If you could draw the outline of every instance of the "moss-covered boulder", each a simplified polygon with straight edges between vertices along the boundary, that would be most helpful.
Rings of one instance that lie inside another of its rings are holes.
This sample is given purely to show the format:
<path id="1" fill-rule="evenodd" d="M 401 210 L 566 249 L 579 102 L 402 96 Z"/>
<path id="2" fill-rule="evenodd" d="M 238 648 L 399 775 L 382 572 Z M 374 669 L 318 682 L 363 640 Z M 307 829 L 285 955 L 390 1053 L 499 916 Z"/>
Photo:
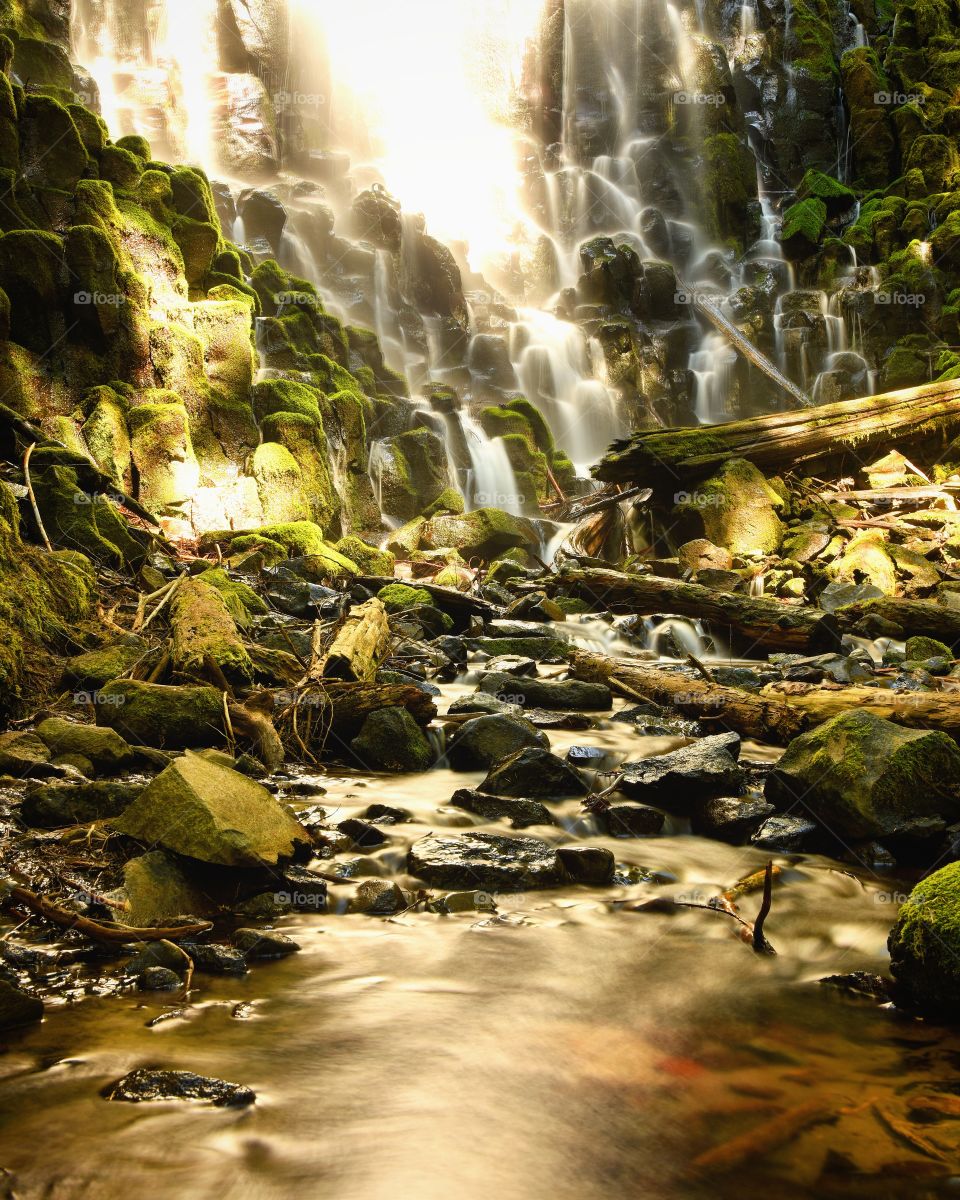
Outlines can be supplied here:
<path id="1" fill-rule="evenodd" d="M 190 880 L 177 859 L 162 850 L 152 850 L 128 861 L 124 867 L 122 892 L 112 899 L 119 921 L 139 927 L 159 924 L 168 925 L 185 915 L 202 918 L 212 911 L 213 905 L 200 889 Z"/>
<path id="2" fill-rule="evenodd" d="M 766 797 L 779 807 L 800 803 L 836 837 L 862 839 L 930 836 L 960 817 L 960 750 L 950 737 L 940 732 L 904 728 L 867 711 L 844 712 L 793 741 L 767 780 Z"/>
<path id="3" fill-rule="evenodd" d="M 411 520 L 431 505 L 451 483 L 445 443 L 439 435 L 425 428 L 417 428 L 379 442 L 371 458 L 371 474 L 384 516 L 406 521 Z"/>
<path id="4" fill-rule="evenodd" d="M 100 689 L 96 711 L 97 723 L 115 730 L 133 744 L 175 749 L 221 745 L 224 740 L 224 711 L 222 694 L 212 687 L 188 685 L 164 685 L 131 680 L 115 680 Z"/>
<path id="5" fill-rule="evenodd" d="M 25 99 L 20 125 L 20 161 L 24 176 L 32 185 L 72 192 L 88 167 L 89 159 L 82 139 L 67 108 L 53 97 L 29 94 Z"/>
<path id="6" fill-rule="evenodd" d="M 433 764 L 435 755 L 427 736 L 407 710 L 401 707 L 389 707 L 373 712 L 366 718 L 358 735 L 351 743 L 351 749 L 358 762 L 368 770 L 402 773 L 426 771 Z"/>
<path id="7" fill-rule="evenodd" d="M 230 615 L 238 626 L 245 628 L 255 616 L 264 615 L 268 612 L 268 607 L 262 598 L 247 584 L 240 579 L 233 577 L 221 568 L 211 568 L 204 571 L 201 577 L 205 584 L 216 589 L 223 599 Z"/>
<path id="8" fill-rule="evenodd" d="M 535 530 L 528 520 L 508 514 L 494 508 L 482 508 L 460 515 L 441 514 L 430 519 L 420 528 L 419 545 L 425 549 L 455 548 L 465 560 L 477 557 L 489 562 L 511 548 L 520 546 L 536 548 L 540 543 Z"/>
<path id="9" fill-rule="evenodd" d="M 357 536 L 349 535 L 339 540 L 335 548 L 341 554 L 356 564 L 363 574 L 378 576 L 389 576 L 393 574 L 396 559 L 394 554 L 388 550 L 369 545 Z"/>
<path id="10" fill-rule="evenodd" d="M 757 195 L 756 164 L 748 145 L 731 132 L 719 132 L 706 138 L 703 146 L 704 172 L 702 180 L 702 194 L 706 209 L 708 233 L 718 240 L 729 244 L 741 251 L 758 238 L 760 231 L 760 212 Z"/>
<path id="11" fill-rule="evenodd" d="M 889 552 L 884 530 L 861 530 L 849 541 L 844 551 L 828 568 L 830 579 L 856 583 L 867 582 L 878 588 L 886 595 L 895 595 L 897 588 L 896 566 Z"/>
<path id="12" fill-rule="evenodd" d="M 97 769 L 110 773 L 115 773 L 131 768 L 136 760 L 136 754 L 123 737 L 113 729 L 71 721 L 56 717 L 50 717 L 40 723 L 36 732 L 47 746 L 52 756 L 78 755 L 87 760 Z"/>
<path id="13" fill-rule="evenodd" d="M 0 285 L 10 301 L 10 336 L 15 342 L 41 354 L 46 353 L 66 329 L 61 308 L 66 280 L 63 243 L 59 236 L 38 230 L 18 229 L 0 234 Z"/>
<path id="14" fill-rule="evenodd" d="M 377 597 L 383 604 L 388 613 L 395 613 L 404 611 L 420 605 L 432 605 L 432 598 L 430 592 L 425 589 L 413 587 L 403 583 L 397 582 L 386 586 L 380 590 Z"/>
<path id="15" fill-rule="evenodd" d="M 159 514 L 186 505 L 197 489 L 200 479 L 200 470 L 194 450 L 190 421 L 185 407 L 172 392 L 151 392 L 145 394 L 149 399 L 133 408 L 129 416 L 132 459 L 139 483 L 138 499 L 151 511 Z"/>
<path id="16" fill-rule="evenodd" d="M 954 862 L 934 872 L 916 886 L 902 906 L 888 940 L 891 973 L 894 977 L 894 999 L 898 1005 L 927 1016 L 955 1022 L 960 1014 L 960 863 Z"/>
<path id="17" fill-rule="evenodd" d="M 796 260 L 807 258 L 816 252 L 822 238 L 827 218 L 827 207 L 823 200 L 813 195 L 792 205 L 784 212 L 780 239 L 787 257 Z"/>
<path id="18" fill-rule="evenodd" d="M 132 635 L 126 635 L 123 640 L 70 658 L 63 669 L 63 682 L 65 686 L 86 691 L 94 691 L 103 685 L 127 673 L 139 662 L 145 659 L 149 652 L 149 646 L 145 639 Z"/>
<path id="19" fill-rule="evenodd" d="M 97 466 L 120 488 L 128 492 L 133 491 L 131 444 L 126 415 L 128 407 L 126 400 L 110 387 L 102 386 L 90 390 L 84 399 L 86 418 L 81 429 L 84 442 Z"/>
<path id="20" fill-rule="evenodd" d="M 895 161 L 896 141 L 889 117 L 889 105 L 885 105 L 877 98 L 889 93 L 890 85 L 874 47 L 861 47 L 845 52 L 840 61 L 844 95 L 849 111 L 854 177 L 863 185 L 869 187 L 885 186 L 890 177 L 891 163 Z"/>
<path id="21" fill-rule="evenodd" d="M 293 856 L 300 845 L 309 845 L 310 837 L 288 809 L 280 804 L 260 783 L 208 759 L 188 752 L 167 767 L 114 823 L 118 831 L 154 847 L 158 845 L 196 861 L 238 868 L 270 867 Z"/>
<path id="22" fill-rule="evenodd" d="M 777 513 L 783 506 L 783 499 L 752 463 L 742 459 L 731 459 L 692 492 L 677 493 L 676 510 L 690 526 L 694 536 L 700 536 L 734 554 L 772 553 L 779 548 L 785 529 Z"/>

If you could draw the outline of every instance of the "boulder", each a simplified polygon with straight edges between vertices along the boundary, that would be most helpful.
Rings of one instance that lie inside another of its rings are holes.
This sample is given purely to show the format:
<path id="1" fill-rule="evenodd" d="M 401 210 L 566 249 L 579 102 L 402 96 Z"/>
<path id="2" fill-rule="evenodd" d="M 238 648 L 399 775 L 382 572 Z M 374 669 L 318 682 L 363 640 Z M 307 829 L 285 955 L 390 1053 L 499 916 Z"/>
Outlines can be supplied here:
<path id="1" fill-rule="evenodd" d="M 134 1102 L 176 1100 L 204 1101 L 218 1107 L 241 1107 L 255 1102 L 255 1094 L 250 1088 L 215 1078 L 201 1076 L 189 1071 L 138 1068 L 108 1087 L 103 1094 L 107 1100 Z"/>
<path id="2" fill-rule="evenodd" d="M 310 845 L 309 835 L 291 814 L 262 785 L 232 770 L 188 752 L 159 774 L 120 818 L 114 821 L 115 828 L 128 836 L 207 863 L 238 867 L 275 866 L 279 860 L 291 858 L 299 845 Z"/>
<path id="3" fill-rule="evenodd" d="M 624 795 L 663 806 L 675 811 L 687 812 L 695 802 L 711 797 L 735 794 L 742 789 L 745 775 L 737 763 L 740 747 L 740 737 L 734 733 L 724 733 L 700 739 L 676 751 L 631 763 L 623 763 L 623 777 L 618 788 Z"/>
<path id="4" fill-rule="evenodd" d="M 450 548 L 458 550 L 464 559 L 479 558 L 488 562 L 514 547 L 529 546 L 536 549 L 540 543 L 535 528 L 529 521 L 494 508 L 481 508 L 465 514 L 440 514 L 427 521 L 420 531 L 420 547 L 424 549 Z"/>
<path id="5" fill-rule="evenodd" d="M 601 823 L 605 833 L 609 836 L 620 838 L 629 838 L 656 835 L 662 831 L 665 819 L 664 814 L 656 809 L 643 804 L 617 804 L 611 806 L 602 814 Z"/>
<path id="6" fill-rule="evenodd" d="M 786 530 L 776 512 L 783 506 L 782 497 L 769 485 L 756 466 L 744 459 L 731 459 L 692 492 L 677 493 L 676 511 L 689 521 L 691 527 L 701 529 L 706 539 L 734 555 L 775 552 L 778 548 Z"/>
<path id="7" fill-rule="evenodd" d="M 692 828 L 695 833 L 716 838 L 734 844 L 741 844 L 747 841 L 768 818 L 774 815 L 775 810 L 772 805 L 759 798 L 743 799 L 735 797 L 717 797 L 706 800 L 695 808 L 692 814 Z"/>
<path id="8" fill-rule="evenodd" d="M 276 931 L 251 928 L 241 928 L 234 931 L 233 940 L 236 949 L 249 961 L 268 961 L 286 957 L 300 950 L 300 946 L 291 938 Z"/>
<path id="9" fill-rule="evenodd" d="M 523 890 L 554 886 L 563 880 L 564 874 L 556 849 L 542 840 L 530 837 L 512 837 L 480 833 L 471 833 L 452 836 L 428 836 L 411 845 L 408 857 L 408 871 L 429 885 L 450 888 L 467 888 Z"/>
<path id="10" fill-rule="evenodd" d="M 45 742 L 34 733 L 18 731 L 8 731 L 0 735 L 0 773 L 24 777 L 40 774 L 52 773 L 56 770 L 47 765 L 51 757 L 50 751 Z"/>
<path id="11" fill-rule="evenodd" d="M 87 690 L 95 690 L 125 674 L 147 654 L 149 647 L 145 640 L 135 636 L 130 636 L 124 640 L 74 657 L 68 660 L 64 668 L 63 681 L 65 686 Z"/>
<path id="12" fill-rule="evenodd" d="M 475 789 L 459 789 L 453 795 L 449 803 L 453 806 L 472 813 L 488 821 L 504 819 L 510 821 L 512 829 L 521 829 L 534 825 L 549 825 L 556 824 L 554 818 L 543 804 L 535 800 L 491 795 Z"/>
<path id="13" fill-rule="evenodd" d="M 111 728 L 82 724 L 51 716 L 37 727 L 37 734 L 47 746 L 52 756 L 80 755 L 93 764 L 95 768 L 108 772 L 120 772 L 133 766 L 137 760 L 137 754 L 120 734 Z"/>
<path id="14" fill-rule="evenodd" d="M 483 678 L 478 686 L 478 690 L 495 696 L 509 703 L 551 710 L 594 711 L 605 711 L 612 708 L 612 694 L 606 685 L 575 680 L 562 680 L 523 678 L 489 671 Z"/>
<path id="15" fill-rule="evenodd" d="M 463 696 L 451 703 L 447 711 L 449 715 L 475 715 L 502 714 L 512 716 L 519 716 L 523 712 L 519 704 L 512 704 L 493 695 L 482 692 L 478 692 L 469 695 Z"/>
<path id="16" fill-rule="evenodd" d="M 573 845 L 559 848 L 557 854 L 562 867 L 572 881 L 586 885 L 605 886 L 613 882 L 616 862 L 613 853 L 606 848 L 587 846 Z"/>
<path id="17" fill-rule="evenodd" d="M 494 795 L 522 798 L 537 797 L 556 799 L 586 795 L 589 789 L 577 771 L 546 749 L 533 746 L 517 752 L 493 766 L 480 786 L 481 790 Z"/>
<path id="18" fill-rule="evenodd" d="M 42 1002 L 39 998 L 26 994 L 5 980 L 0 978 L 0 1031 L 25 1025 L 41 1019 L 43 1015 L 44 1007 Z"/>
<path id="19" fill-rule="evenodd" d="M 889 936 L 890 968 L 894 978 L 893 997 L 897 1004 L 925 1015 L 955 1021 L 960 1011 L 960 862 L 953 862 L 929 875 L 915 887 L 900 909 L 898 918 Z"/>
<path id="20" fill-rule="evenodd" d="M 803 808 L 836 837 L 851 839 L 928 836 L 960 818 L 960 748 L 942 732 L 907 729 L 865 710 L 844 712 L 794 740 L 767 779 L 765 796 L 779 809 L 802 802 Z"/>
<path id="21" fill-rule="evenodd" d="M 818 832 L 817 825 L 809 818 L 787 814 L 770 816 L 750 838 L 751 844 L 761 849 L 790 853 L 796 853 L 808 847 Z"/>
<path id="22" fill-rule="evenodd" d="M 140 927 L 167 924 L 182 916 L 203 917 L 211 911 L 211 902 L 190 882 L 178 862 L 170 855 L 161 850 L 152 850 L 147 853 L 130 860 L 124 865 L 122 900 L 117 906 L 119 919 L 127 924 Z"/>
<path id="23" fill-rule="evenodd" d="M 409 901 L 402 889 L 394 882 L 381 879 L 368 879 L 361 883 L 349 905 L 349 912 L 373 915 L 391 915 L 408 907 Z"/>
<path id="24" fill-rule="evenodd" d="M 428 770 L 433 765 L 435 754 L 425 733 L 404 707 L 388 707 L 369 713 L 358 735 L 351 743 L 351 749 L 358 760 L 370 770 L 404 773 Z"/>
<path id="25" fill-rule="evenodd" d="M 238 631 L 236 623 L 220 590 L 205 581 L 202 577 L 186 578 L 178 587 L 169 606 L 172 635 L 171 654 L 175 669 L 180 675 L 195 676 L 208 670 L 207 663 L 213 660 L 228 680 L 249 681 L 253 675 L 253 664 Z"/>
<path id="26" fill-rule="evenodd" d="M 549 739 L 529 722 L 520 718 L 499 714 L 477 716 L 458 728 L 448 744 L 445 757 L 448 764 L 454 771 L 488 769 L 521 749 L 530 748 L 549 749 Z"/>
<path id="27" fill-rule="evenodd" d="M 165 685 L 129 680 L 116 680 L 99 691 L 96 712 L 98 725 L 110 727 L 135 744 L 176 749 L 199 747 L 222 742 L 224 737 L 223 695 L 212 687 L 187 685 Z"/>
<path id="28" fill-rule="evenodd" d="M 35 785 L 25 794 L 20 811 L 21 818 L 29 827 L 49 829 L 91 822 L 119 816 L 137 797 L 142 789 L 137 785 L 99 782 Z"/>

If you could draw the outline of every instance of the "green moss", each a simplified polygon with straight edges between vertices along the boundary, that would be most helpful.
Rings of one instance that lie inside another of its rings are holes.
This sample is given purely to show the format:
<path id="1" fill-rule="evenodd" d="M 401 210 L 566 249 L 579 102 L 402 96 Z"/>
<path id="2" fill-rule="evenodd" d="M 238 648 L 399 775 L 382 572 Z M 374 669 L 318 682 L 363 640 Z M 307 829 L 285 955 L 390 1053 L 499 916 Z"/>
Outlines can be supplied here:
<path id="1" fill-rule="evenodd" d="M 138 157 L 145 163 L 149 162 L 152 158 L 151 147 L 147 139 L 139 135 L 131 134 L 118 138 L 115 144 L 120 148 Z"/>
<path id="2" fill-rule="evenodd" d="M 202 573 L 203 581 L 217 590 L 224 600 L 232 618 L 240 627 L 249 626 L 252 616 L 265 615 L 268 611 L 267 605 L 251 587 L 242 581 L 231 576 L 221 568 L 210 568 Z"/>
<path id="3" fill-rule="evenodd" d="M 63 241 L 55 235 L 37 230 L 16 230 L 0 235 L 0 285 L 9 298 L 11 306 L 11 338 L 20 344 L 39 353 L 45 353 L 60 335 L 55 322 L 62 303 L 62 276 L 64 257 Z"/>
<path id="4" fill-rule="evenodd" d="M 389 576 L 393 574 L 396 558 L 390 551 L 372 546 L 355 536 L 347 536 L 338 541 L 335 548 L 348 559 L 356 563 L 363 574 L 378 576 Z"/>
<path id="5" fill-rule="evenodd" d="M 756 210 L 757 190 L 755 161 L 749 147 L 734 134 L 723 132 L 706 137 L 703 146 L 704 170 L 702 182 L 702 194 L 705 202 L 708 231 L 716 240 L 726 243 L 739 250 L 754 240 L 759 231 L 759 216 Z"/>
<path id="6" fill-rule="evenodd" d="M 291 413 L 307 417 L 317 424 L 322 424 L 320 404 L 322 396 L 317 390 L 297 381 L 286 379 L 270 379 L 258 383 L 254 386 L 252 394 L 254 412 L 259 422 L 274 413 Z"/>
<path id="7" fill-rule="evenodd" d="M 401 612 L 420 605 L 432 605 L 433 601 L 430 593 L 424 589 L 415 588 L 402 583 L 396 583 L 385 586 L 377 594 L 387 611 L 391 613 Z"/>
<path id="8" fill-rule="evenodd" d="M 825 204 L 828 216 L 832 217 L 846 212 L 856 203 L 856 195 L 852 190 L 834 178 L 818 170 L 808 169 L 805 174 L 797 191 L 798 199 L 802 200 L 810 198 L 818 199 Z"/>
<path id="9" fill-rule="evenodd" d="M 424 517 L 429 518 L 441 512 L 461 514 L 465 511 L 464 499 L 460 492 L 449 486 L 437 498 L 423 513 Z"/>
<path id="10" fill-rule="evenodd" d="M 252 462 L 252 473 L 256 482 L 265 521 L 270 524 L 307 519 L 308 508 L 304 493 L 303 476 L 295 458 L 285 446 L 274 442 L 263 442 L 255 451 Z"/>
<path id="11" fill-rule="evenodd" d="M 30 184 L 72 192 L 87 169 L 90 161 L 82 139 L 67 108 L 50 96 L 28 95 L 20 125 L 20 158 L 22 173 Z"/>
<path id="12" fill-rule="evenodd" d="M 776 512 L 783 507 L 782 499 L 753 464 L 743 459 L 730 459 L 712 476 L 697 486 L 693 493 L 681 493 L 675 510 L 685 517 L 698 534 L 735 554 L 771 553 L 779 547 L 785 529 Z"/>
<path id="13" fill-rule="evenodd" d="M 184 580 L 175 593 L 170 605 L 172 634 L 171 651 L 174 667 L 179 674 L 201 676 L 206 673 L 208 660 L 215 662 L 228 680 L 250 680 L 253 675 L 252 661 L 238 633 L 236 624 L 220 591 L 199 576 Z"/>
<path id="14" fill-rule="evenodd" d="M 901 1006 L 932 1016 L 955 1020 L 960 1000 L 960 863 L 953 862 L 930 875 L 915 887 L 901 909 L 889 939 L 891 971 L 895 979 L 895 998 Z"/>
<path id="15" fill-rule="evenodd" d="M 822 237 L 827 217 L 827 206 L 820 198 L 810 197 L 792 205 L 784 212 L 781 234 L 781 242 L 788 257 L 795 259 L 808 257 L 816 251 Z"/>

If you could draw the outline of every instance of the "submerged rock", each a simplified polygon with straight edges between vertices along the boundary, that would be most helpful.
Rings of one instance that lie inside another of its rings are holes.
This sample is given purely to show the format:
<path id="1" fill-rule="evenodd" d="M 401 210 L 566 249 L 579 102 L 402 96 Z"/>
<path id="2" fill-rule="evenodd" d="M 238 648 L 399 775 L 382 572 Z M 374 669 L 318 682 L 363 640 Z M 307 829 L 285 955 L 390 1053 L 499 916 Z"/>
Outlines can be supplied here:
<path id="1" fill-rule="evenodd" d="M 485 674 L 477 689 L 507 702 L 549 710 L 604 711 L 612 709 L 612 693 L 606 685 L 575 680 L 560 680 L 525 678 L 492 672 Z"/>
<path id="2" fill-rule="evenodd" d="M 450 767 L 455 770 L 487 769 L 522 749 L 529 748 L 549 749 L 549 739 L 526 720 L 499 714 L 479 715 L 458 728 L 449 742 L 445 757 Z"/>
<path id="3" fill-rule="evenodd" d="M 960 1012 L 960 862 L 954 862 L 928 876 L 916 886 L 902 906 L 888 940 L 891 971 L 894 977 L 893 997 L 898 1005 L 927 1015 L 956 1021 Z"/>
<path id="4" fill-rule="evenodd" d="M 451 836 L 428 836 L 411 845 L 408 857 L 408 871 L 430 885 L 448 888 L 469 888 L 522 890 L 554 886 L 563 880 L 564 872 L 555 849 L 546 842 L 530 837 L 513 837 L 479 833 Z"/>
<path id="5" fill-rule="evenodd" d="M 942 732 L 907 729 L 867 711 L 844 712 L 794 740 L 767 779 L 766 798 L 780 808 L 799 802 L 828 830 L 839 837 L 864 839 L 894 836 L 929 836 L 960 817 L 960 748 Z"/>
<path id="6" fill-rule="evenodd" d="M 236 930 L 233 936 L 234 944 L 239 952 L 249 961 L 266 961 L 288 956 L 299 951 L 301 947 L 291 938 L 276 931 L 251 928 L 241 928 Z"/>
<path id="7" fill-rule="evenodd" d="M 618 788 L 624 795 L 680 811 L 687 811 L 694 802 L 711 797 L 736 794 L 742 789 L 746 774 L 736 761 L 739 755 L 740 739 L 736 733 L 723 733 L 703 738 L 675 751 L 635 762 L 623 764 L 623 776 Z"/>
<path id="8" fill-rule="evenodd" d="M 585 795 L 589 790 L 585 782 L 576 771 L 548 750 L 533 746 L 516 752 L 493 767 L 480 786 L 480 790 L 499 796 L 522 797 L 542 797 L 548 799 L 555 799 Z"/>
<path id="9" fill-rule="evenodd" d="M 194 1100 L 208 1102 L 218 1107 L 247 1106 L 256 1100 L 255 1094 L 249 1087 L 183 1070 L 166 1070 L 138 1068 L 107 1088 L 104 1093 L 105 1099 L 132 1102 L 175 1100 Z"/>
<path id="10" fill-rule="evenodd" d="M 490 821 L 502 819 L 509 820 L 513 829 L 520 829 L 535 825 L 551 825 L 555 823 L 553 816 L 543 804 L 536 800 L 492 795 L 476 789 L 463 788 L 455 792 L 451 798 L 450 804 Z"/>
<path id="11" fill-rule="evenodd" d="M 291 858 L 299 845 L 309 845 L 309 835 L 290 813 L 262 785 L 232 770 L 188 752 L 164 770 L 114 824 L 119 831 L 140 841 L 161 845 L 177 853 L 204 862 L 235 867 L 275 866 L 279 860 Z"/>
<path id="12" fill-rule="evenodd" d="M 588 885 L 605 886 L 612 882 L 615 873 L 616 861 L 612 852 L 605 848 L 588 846 L 566 846 L 558 849 L 557 854 L 562 867 L 574 882 Z"/>

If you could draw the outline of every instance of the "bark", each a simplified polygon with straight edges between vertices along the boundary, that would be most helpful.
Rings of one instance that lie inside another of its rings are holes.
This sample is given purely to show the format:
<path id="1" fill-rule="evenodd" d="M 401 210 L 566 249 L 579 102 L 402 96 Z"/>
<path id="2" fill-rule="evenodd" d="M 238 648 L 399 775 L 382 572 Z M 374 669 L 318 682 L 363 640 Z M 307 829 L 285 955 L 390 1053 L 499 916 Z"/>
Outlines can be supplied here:
<path id="1" fill-rule="evenodd" d="M 321 665 L 320 677 L 348 682 L 373 683 L 378 667 L 388 651 L 390 643 L 390 631 L 388 617 L 381 601 L 375 598 L 354 609 L 337 633 Z"/>
<path id="2" fill-rule="evenodd" d="M 832 648 L 838 644 L 837 623 L 833 616 L 817 609 L 790 606 L 772 598 L 754 598 L 718 592 L 698 584 L 652 576 L 629 574 L 603 568 L 572 568 L 564 571 L 552 584 L 585 600 L 595 602 L 598 609 L 635 613 L 639 615 L 670 614 L 705 620 L 719 631 L 727 631 L 751 646 L 772 650 L 811 652 Z"/>
<path id="3" fill-rule="evenodd" d="M 806 691 L 785 691 L 804 686 L 774 683 L 763 689 L 761 695 L 772 701 L 783 701 L 796 711 L 806 714 L 811 725 L 819 724 L 852 709 L 866 711 L 906 727 L 942 731 L 960 742 L 960 692 L 918 692 L 896 693 L 884 688 L 850 686 L 837 689 L 812 688 Z"/>
<path id="4" fill-rule="evenodd" d="M 845 606 L 837 611 L 835 615 L 843 632 L 851 631 L 856 624 L 865 617 L 875 615 L 893 623 L 902 630 L 904 636 L 924 636 L 934 638 L 952 646 L 960 645 L 960 611 L 929 601 L 879 598 Z"/>

